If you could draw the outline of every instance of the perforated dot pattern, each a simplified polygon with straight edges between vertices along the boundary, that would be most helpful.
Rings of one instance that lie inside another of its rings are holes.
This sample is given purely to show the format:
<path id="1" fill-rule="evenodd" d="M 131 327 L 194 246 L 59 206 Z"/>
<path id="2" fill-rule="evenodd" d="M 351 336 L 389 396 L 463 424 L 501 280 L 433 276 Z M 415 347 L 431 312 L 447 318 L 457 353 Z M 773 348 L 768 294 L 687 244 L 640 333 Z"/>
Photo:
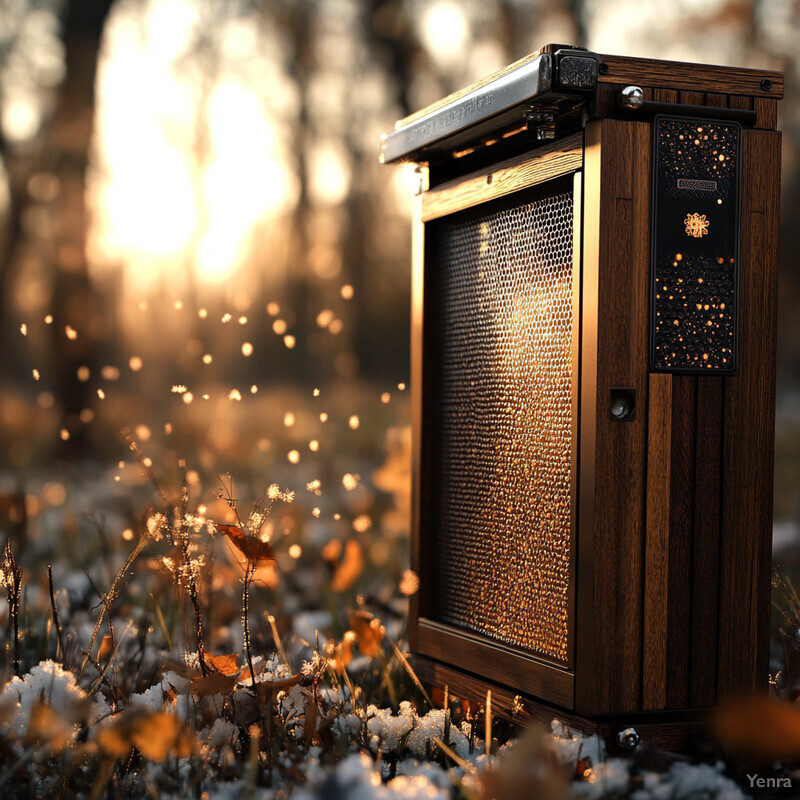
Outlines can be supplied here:
<path id="1" fill-rule="evenodd" d="M 739 188 L 738 184 L 740 127 L 738 123 L 666 117 L 659 117 L 655 126 L 655 159 L 654 215 L 655 247 L 652 270 L 651 347 L 651 365 L 654 370 L 698 373 L 711 371 L 732 373 L 736 369 Z"/>
<path id="2" fill-rule="evenodd" d="M 571 481 L 573 457 L 572 297 L 573 209 L 571 182 L 556 181 L 531 194 L 460 213 L 428 225 L 431 296 L 425 304 L 433 326 L 433 390 L 429 397 L 433 445 L 431 541 L 434 561 L 436 616 L 439 620 L 560 661 L 568 660 L 568 611 L 571 547 Z"/>

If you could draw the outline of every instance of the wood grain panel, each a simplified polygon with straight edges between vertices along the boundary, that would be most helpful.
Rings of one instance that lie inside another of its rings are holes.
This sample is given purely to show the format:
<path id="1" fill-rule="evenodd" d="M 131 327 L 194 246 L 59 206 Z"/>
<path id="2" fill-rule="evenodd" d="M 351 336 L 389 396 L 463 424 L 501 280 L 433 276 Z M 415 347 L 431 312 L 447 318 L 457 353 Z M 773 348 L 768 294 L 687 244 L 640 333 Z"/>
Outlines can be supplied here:
<path id="1" fill-rule="evenodd" d="M 528 693 L 565 708 L 571 708 L 573 704 L 573 673 L 529 657 L 508 647 L 464 631 L 426 619 L 420 619 L 418 630 L 418 648 L 420 653 L 435 660 L 451 664 L 457 664 L 459 668 L 505 685 L 512 681 L 515 689 L 524 693 Z"/>
<path id="2" fill-rule="evenodd" d="M 670 464 L 670 483 L 668 595 L 667 686 L 666 697 L 667 709 L 688 708 L 692 605 L 692 542 L 694 506 L 695 454 L 695 393 L 697 378 L 693 376 L 674 375 L 672 379 L 672 421 Z"/>
<path id="3" fill-rule="evenodd" d="M 718 697 L 767 686 L 769 610 L 774 433 L 776 289 L 780 163 L 780 135 L 770 131 L 746 131 L 743 138 L 743 184 L 741 261 L 739 295 L 739 374 L 726 380 L 723 446 L 724 492 L 722 508 L 722 540 L 720 574 Z"/>
<path id="4" fill-rule="evenodd" d="M 669 530 L 669 515 L 672 412 L 672 375 L 654 372 L 649 376 L 646 534 L 644 594 L 643 669 L 643 710 L 661 710 L 666 708 L 668 620 Z"/>
<path id="5" fill-rule="evenodd" d="M 722 464 L 723 388 L 726 378 L 714 377 L 697 377 L 696 428 L 697 432 L 695 466 L 692 596 L 691 629 L 690 703 L 693 708 L 713 707 L 716 699 L 716 668 L 719 606 L 720 508 L 723 483 L 721 474 Z"/>
<path id="6" fill-rule="evenodd" d="M 622 83 L 653 87 L 670 87 L 677 90 L 747 95 L 758 97 L 768 94 L 771 99 L 783 98 L 783 74 L 774 71 L 732 68 L 717 66 L 605 55 L 604 60 L 609 70 L 598 78 L 600 83 Z M 771 80 L 772 86 L 767 94 L 760 86 L 763 79 Z"/>
<path id="7" fill-rule="evenodd" d="M 422 215 L 425 222 L 492 200 L 534 185 L 548 181 L 581 168 L 583 156 L 583 133 L 577 133 L 553 144 L 543 146 L 532 151 L 467 176 L 443 184 L 424 194 Z"/>
<path id="8" fill-rule="evenodd" d="M 580 676 L 591 683 L 586 691 L 579 681 L 581 705 L 588 705 L 592 713 L 637 710 L 641 703 L 642 591 L 645 504 L 644 493 L 646 450 L 648 258 L 649 246 L 650 127 L 645 123 L 605 120 L 599 123 L 601 162 L 599 175 L 586 173 L 587 186 L 598 180 L 602 188 L 597 207 L 587 211 L 585 226 L 599 226 L 598 262 L 594 266 L 585 260 L 584 271 L 597 270 L 597 305 L 601 311 L 596 330 L 597 370 L 594 419 L 589 423 L 595 430 L 593 578 L 593 657 L 590 675 Z M 608 411 L 611 387 L 634 387 L 639 411 L 632 422 L 612 421 Z"/>
<path id="9" fill-rule="evenodd" d="M 757 114 L 757 128 L 773 130 L 777 127 L 778 122 L 777 117 L 778 113 L 776 100 L 763 98 L 754 98 L 754 109 Z"/>

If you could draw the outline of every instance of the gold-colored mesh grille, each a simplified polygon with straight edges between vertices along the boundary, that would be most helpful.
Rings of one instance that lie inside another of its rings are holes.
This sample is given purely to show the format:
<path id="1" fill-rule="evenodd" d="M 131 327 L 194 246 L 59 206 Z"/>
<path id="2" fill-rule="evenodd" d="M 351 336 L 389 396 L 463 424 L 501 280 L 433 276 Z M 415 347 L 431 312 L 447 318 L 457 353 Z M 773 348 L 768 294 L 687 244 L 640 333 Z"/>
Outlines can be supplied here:
<path id="1" fill-rule="evenodd" d="M 422 542 L 434 559 L 434 618 L 561 661 L 568 659 L 568 596 L 570 581 L 571 489 L 573 455 L 572 294 L 573 208 L 571 181 L 554 181 L 535 193 L 515 197 L 428 224 L 430 246 L 426 268 L 432 290 L 426 302 L 426 325 L 432 324 L 432 396 L 428 397 L 431 441 L 430 543 Z"/>

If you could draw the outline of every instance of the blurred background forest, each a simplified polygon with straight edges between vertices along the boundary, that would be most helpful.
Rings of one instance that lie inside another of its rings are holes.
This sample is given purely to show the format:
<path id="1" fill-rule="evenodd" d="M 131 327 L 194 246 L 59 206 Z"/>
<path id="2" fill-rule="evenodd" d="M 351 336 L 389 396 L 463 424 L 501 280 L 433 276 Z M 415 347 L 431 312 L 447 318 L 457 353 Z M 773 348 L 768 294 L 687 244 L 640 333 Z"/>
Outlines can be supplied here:
<path id="1" fill-rule="evenodd" d="M 379 137 L 400 118 L 550 42 L 574 43 L 600 52 L 782 70 L 786 73 L 786 99 L 778 106 L 784 135 L 775 515 L 778 547 L 800 532 L 800 330 L 797 325 L 800 186 L 800 5 L 788 0 L 397 0 L 0 0 L 0 491 L 5 526 L 19 526 L 52 508 L 70 505 L 69 483 L 93 476 L 129 488 L 142 483 L 120 430 L 127 425 L 162 475 L 180 463 L 200 492 L 214 489 L 218 474 L 295 486 L 373 473 L 388 454 L 391 471 L 384 467 L 359 500 L 343 482 L 354 531 L 363 535 L 374 521 L 361 513 L 384 492 L 403 513 L 407 409 L 411 171 L 378 164 Z M 305 511 L 342 524 L 339 496 L 326 506 L 312 490 Z M 404 522 L 386 512 L 380 524 L 402 533 Z"/>

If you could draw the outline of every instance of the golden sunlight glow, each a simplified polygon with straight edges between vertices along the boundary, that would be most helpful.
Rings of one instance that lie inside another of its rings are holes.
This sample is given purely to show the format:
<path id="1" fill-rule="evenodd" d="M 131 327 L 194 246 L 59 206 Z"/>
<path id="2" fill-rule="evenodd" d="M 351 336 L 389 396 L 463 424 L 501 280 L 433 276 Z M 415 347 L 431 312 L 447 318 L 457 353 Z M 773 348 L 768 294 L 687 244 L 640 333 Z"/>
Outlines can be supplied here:
<path id="1" fill-rule="evenodd" d="M 221 68 L 208 80 L 187 63 L 203 56 L 191 51 L 199 6 L 186 0 L 155 0 L 143 6 L 120 4 L 114 7 L 105 28 L 97 77 L 97 107 L 93 166 L 89 179 L 88 200 L 93 216 L 86 249 L 95 268 L 120 262 L 136 285 L 146 290 L 177 260 L 195 264 L 199 278 L 223 279 L 249 255 L 253 233 L 272 215 L 291 210 L 299 195 L 297 179 L 290 170 L 277 123 L 269 117 L 262 86 L 249 85 L 246 77 Z"/>
<path id="2" fill-rule="evenodd" d="M 463 11 L 457 4 L 448 0 L 443 0 L 432 4 L 422 16 L 422 38 L 427 50 L 432 57 L 445 63 L 457 60 L 463 56 L 464 46 L 469 35 L 468 23 Z"/>

